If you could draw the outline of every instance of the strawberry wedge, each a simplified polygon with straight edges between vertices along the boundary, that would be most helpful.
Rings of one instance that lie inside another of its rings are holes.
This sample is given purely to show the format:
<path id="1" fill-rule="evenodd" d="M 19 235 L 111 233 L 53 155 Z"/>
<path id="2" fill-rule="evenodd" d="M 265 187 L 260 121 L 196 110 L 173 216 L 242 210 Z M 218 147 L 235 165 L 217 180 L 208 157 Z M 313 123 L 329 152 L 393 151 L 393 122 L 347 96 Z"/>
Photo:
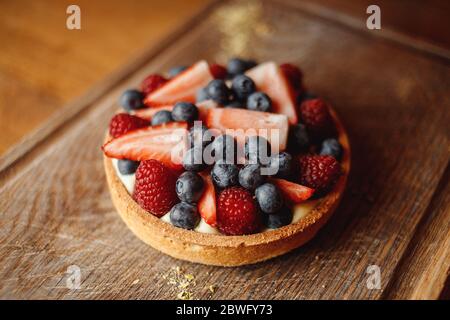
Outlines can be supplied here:
<path id="1" fill-rule="evenodd" d="M 205 183 L 205 189 L 203 194 L 198 203 L 198 210 L 201 216 L 205 221 L 207 223 L 212 226 L 215 226 L 216 222 L 216 197 L 215 188 L 212 181 L 211 177 L 208 171 L 201 173 L 201 175 Z"/>
<path id="2" fill-rule="evenodd" d="M 282 179 L 275 178 L 271 178 L 270 181 L 278 187 L 282 193 L 285 198 L 295 204 L 302 202 L 310 198 L 314 194 L 314 189 L 298 184 Z"/>
<path id="3" fill-rule="evenodd" d="M 298 116 L 297 116 L 295 99 L 296 95 L 295 91 L 292 87 L 279 66 L 273 62 L 265 62 L 267 63 L 262 63 L 246 72 L 246 75 L 250 77 L 254 81 L 258 91 L 263 91 L 272 99 L 272 111 L 275 113 L 287 115 L 290 124 L 298 124 Z"/>
<path id="4" fill-rule="evenodd" d="M 246 137 L 257 135 L 265 137 L 271 144 L 273 154 L 285 150 L 288 136 L 288 120 L 285 115 L 234 108 L 219 108 L 207 110 L 206 125 L 210 128 L 217 129 L 224 133 L 234 136 L 242 146 Z M 231 131 L 226 129 L 233 129 Z"/>
<path id="5" fill-rule="evenodd" d="M 112 140 L 104 144 L 102 148 L 106 156 L 118 159 L 127 159 L 137 161 L 153 159 L 157 160 L 174 169 L 179 170 L 182 168 L 182 158 L 187 147 L 186 145 L 188 129 L 187 123 L 175 122 L 156 126 L 135 130 Z"/>
<path id="6" fill-rule="evenodd" d="M 180 101 L 195 102 L 196 100 L 196 94 L 198 90 L 206 86 L 214 78 L 210 71 L 209 64 L 203 60 L 196 63 L 186 70 L 167 82 L 156 90 L 147 95 L 144 102 L 149 107 L 155 106 L 170 105 Z"/>
<path id="7" fill-rule="evenodd" d="M 152 117 L 158 112 L 164 110 L 172 111 L 173 107 L 173 105 L 165 105 L 167 106 L 163 106 L 148 108 L 140 109 L 136 110 L 135 115 L 139 117 L 147 120 L 151 120 Z M 200 120 L 204 121 L 206 119 L 207 111 L 207 110 L 220 107 L 217 103 L 212 100 L 206 100 L 195 104 L 199 110 L 199 116 Z"/>
<path id="8" fill-rule="evenodd" d="M 143 119 L 150 121 L 154 115 L 158 112 L 163 110 L 172 111 L 173 107 L 173 105 L 166 105 L 164 106 L 160 106 L 156 107 L 139 109 L 135 111 L 134 115 L 135 115 Z"/>
<path id="9" fill-rule="evenodd" d="M 212 100 L 206 100 L 196 104 L 199 110 L 199 119 L 206 122 L 206 119 L 208 114 L 208 110 L 213 109 L 215 109 L 219 107 L 219 104 Z"/>

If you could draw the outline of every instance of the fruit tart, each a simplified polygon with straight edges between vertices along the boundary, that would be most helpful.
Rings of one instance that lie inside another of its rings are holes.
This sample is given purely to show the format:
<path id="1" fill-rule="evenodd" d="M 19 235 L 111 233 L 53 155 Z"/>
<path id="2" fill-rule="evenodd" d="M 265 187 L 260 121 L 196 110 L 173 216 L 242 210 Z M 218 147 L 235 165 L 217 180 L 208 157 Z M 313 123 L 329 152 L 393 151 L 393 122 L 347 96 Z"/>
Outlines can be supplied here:
<path id="1" fill-rule="evenodd" d="M 327 102 L 311 94 L 304 88 L 302 71 L 294 64 L 269 62 L 259 63 L 234 57 L 226 66 L 200 61 L 190 66 L 175 67 L 166 74 L 151 74 L 142 81 L 140 88 L 125 91 L 119 99 L 121 109 L 112 118 L 102 147 L 107 180 L 113 202 L 124 223 L 145 243 L 173 257 L 199 263 L 222 266 L 236 266 L 254 263 L 278 256 L 300 246 L 310 240 L 332 215 L 342 197 L 350 167 L 350 149 L 347 135 L 335 112 Z"/>

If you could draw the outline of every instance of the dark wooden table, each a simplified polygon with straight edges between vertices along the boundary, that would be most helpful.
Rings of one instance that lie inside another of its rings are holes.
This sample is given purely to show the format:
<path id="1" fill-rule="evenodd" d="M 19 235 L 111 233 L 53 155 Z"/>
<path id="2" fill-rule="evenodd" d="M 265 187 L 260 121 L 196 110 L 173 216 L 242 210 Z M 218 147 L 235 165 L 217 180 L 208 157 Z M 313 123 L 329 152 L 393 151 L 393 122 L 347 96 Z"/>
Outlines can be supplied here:
<path id="1" fill-rule="evenodd" d="M 2 1 L 0 13 L 0 36 L 3 48 L 0 52 L 0 127 L 2 131 L 0 142 L 0 155 L 32 131 L 42 125 L 46 120 L 70 101 L 80 96 L 94 84 L 101 81 L 114 70 L 133 58 L 137 53 L 162 40 L 184 21 L 192 16 L 202 6 L 210 0 L 173 0 L 169 1 L 153 0 L 78 0 L 73 2 L 57 0 L 17 0 L 15 1 Z M 78 5 L 81 11 L 81 30 L 70 30 L 66 29 L 67 7 L 72 3 Z"/>
<path id="2" fill-rule="evenodd" d="M 388 29 L 370 31 L 340 16 L 337 21 L 322 11 L 294 1 L 227 1 L 213 4 L 155 48 L 146 52 L 55 116 L 52 121 L 0 159 L 0 298 L 100 299 L 151 299 L 176 298 L 178 290 L 165 275 L 178 266 L 181 275 L 190 274 L 195 278 L 188 289 L 194 299 L 260 299 L 328 299 L 445 298 L 450 260 L 450 188 L 449 184 L 450 56 L 447 50 L 428 46 Z M 247 267 L 231 268 L 208 267 L 175 260 L 148 247 L 131 234 L 113 208 L 105 182 L 100 147 L 103 135 L 120 91 L 135 86 L 149 72 L 167 70 L 171 65 L 192 62 L 202 58 L 222 62 L 234 55 L 253 57 L 259 60 L 291 61 L 299 64 L 305 72 L 307 88 L 332 102 L 346 126 L 351 138 L 353 157 L 349 185 L 338 211 L 316 238 L 307 245 L 279 258 Z M 380 289 L 371 287 L 374 269 L 380 271 Z M 80 280 L 79 290 L 73 288 L 77 274 Z"/>

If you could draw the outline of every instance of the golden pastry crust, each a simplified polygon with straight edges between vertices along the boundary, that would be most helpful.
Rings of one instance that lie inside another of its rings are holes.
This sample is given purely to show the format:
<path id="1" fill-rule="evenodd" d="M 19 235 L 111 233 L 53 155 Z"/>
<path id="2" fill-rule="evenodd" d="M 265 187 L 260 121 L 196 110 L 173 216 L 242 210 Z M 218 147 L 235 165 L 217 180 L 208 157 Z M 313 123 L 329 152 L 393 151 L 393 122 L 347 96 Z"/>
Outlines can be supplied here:
<path id="1" fill-rule="evenodd" d="M 328 220 L 337 207 L 343 194 L 350 168 L 350 147 L 348 137 L 343 126 L 335 112 L 331 110 L 332 115 L 337 128 L 339 141 L 343 147 L 343 152 L 341 162 L 343 173 L 332 191 L 318 201 L 314 208 L 304 217 L 297 222 L 277 229 L 246 236 L 230 236 L 204 233 L 178 228 L 157 218 L 140 207 L 131 197 L 117 175 L 110 158 L 104 156 L 104 163 L 108 184 L 113 202 L 122 219 L 138 238 L 158 250 L 175 258 L 203 264 L 222 266 L 239 266 L 263 261 L 286 253 L 308 242 Z"/>

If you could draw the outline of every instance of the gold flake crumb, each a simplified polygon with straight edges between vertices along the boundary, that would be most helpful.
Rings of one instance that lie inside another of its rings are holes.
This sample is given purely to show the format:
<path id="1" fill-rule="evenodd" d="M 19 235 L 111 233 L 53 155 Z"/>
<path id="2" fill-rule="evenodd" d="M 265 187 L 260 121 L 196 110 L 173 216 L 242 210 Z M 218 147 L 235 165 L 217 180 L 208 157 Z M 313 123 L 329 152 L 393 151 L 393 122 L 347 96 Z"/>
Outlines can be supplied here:
<path id="1" fill-rule="evenodd" d="M 191 300 L 191 293 L 187 291 L 182 291 L 178 293 L 177 298 L 183 300 Z"/>
<path id="2" fill-rule="evenodd" d="M 215 286 L 211 285 L 208 287 L 208 288 L 211 293 L 214 293 L 215 291 Z"/>
<path id="3" fill-rule="evenodd" d="M 185 278 L 189 281 L 195 280 L 194 279 L 195 277 L 191 274 L 185 274 Z"/>
<path id="4" fill-rule="evenodd" d="M 193 295 L 191 287 L 192 288 L 196 286 L 195 277 L 193 274 L 186 273 L 181 267 L 177 266 L 173 266 L 163 275 L 163 279 L 167 280 L 167 284 L 171 286 L 178 299 L 187 300 L 191 300 Z"/>
<path id="5" fill-rule="evenodd" d="M 138 284 L 140 280 L 138 279 L 137 279 L 133 281 L 132 284 L 133 285 L 134 285 Z"/>

